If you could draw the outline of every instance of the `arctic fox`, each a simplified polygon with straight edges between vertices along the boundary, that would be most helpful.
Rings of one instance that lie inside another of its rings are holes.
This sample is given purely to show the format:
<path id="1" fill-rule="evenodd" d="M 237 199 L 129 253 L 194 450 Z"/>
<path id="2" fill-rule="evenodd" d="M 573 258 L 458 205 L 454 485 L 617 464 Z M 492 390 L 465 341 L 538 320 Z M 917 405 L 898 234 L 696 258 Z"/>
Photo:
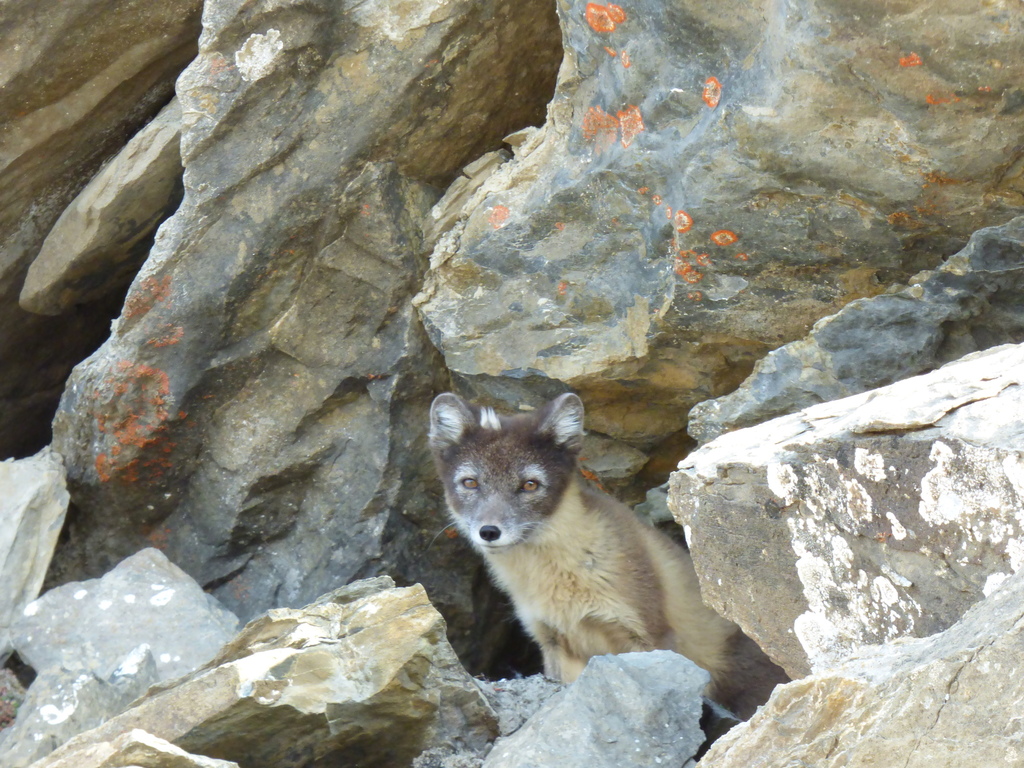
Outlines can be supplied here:
<path id="1" fill-rule="evenodd" d="M 568 682 L 575 680 L 592 655 L 663 649 L 681 652 L 712 675 L 708 696 L 746 719 L 767 698 L 775 684 L 789 680 L 737 627 L 703 604 L 689 553 L 659 532 L 641 523 L 626 506 L 590 488 L 580 477 L 576 461 L 583 441 L 583 404 L 575 394 L 563 394 L 539 410 L 526 415 L 500 416 L 493 409 L 469 404 L 452 393 L 437 395 L 431 407 L 429 440 L 452 517 L 462 533 L 481 552 L 495 581 L 511 598 L 520 621 L 541 647 L 546 676 Z"/>

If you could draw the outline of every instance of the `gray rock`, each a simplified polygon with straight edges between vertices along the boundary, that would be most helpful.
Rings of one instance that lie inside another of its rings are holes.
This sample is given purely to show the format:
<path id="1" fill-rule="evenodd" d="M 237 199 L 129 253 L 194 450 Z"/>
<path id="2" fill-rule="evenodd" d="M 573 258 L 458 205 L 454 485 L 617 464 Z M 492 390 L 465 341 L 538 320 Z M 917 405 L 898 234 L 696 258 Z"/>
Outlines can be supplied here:
<path id="1" fill-rule="evenodd" d="M 669 503 L 678 521 L 686 527 L 705 602 L 741 626 L 778 663 L 794 678 L 842 659 L 863 645 L 934 634 L 952 625 L 971 606 L 1024 564 L 1024 345 L 1008 345 L 968 356 L 937 371 L 727 434 L 691 454 L 672 477 Z"/>
<path id="2" fill-rule="evenodd" d="M 710 676 L 684 657 L 667 651 L 654 651 L 593 658 L 575 683 L 553 697 L 514 734 L 498 741 L 484 763 L 487 768 L 516 766 L 619 767 L 627 765 L 680 765 L 695 754 L 705 738 L 699 725 L 702 709 L 701 693 Z"/>
<path id="3" fill-rule="evenodd" d="M 171 558 L 244 618 L 277 605 L 301 605 L 352 579 L 389 571 L 407 583 L 422 581 L 448 617 L 461 648 L 495 648 L 481 636 L 502 626 L 475 618 L 490 611 L 493 592 L 473 590 L 482 568 L 462 544 L 437 536 L 448 523 L 426 446 L 426 413 L 432 396 L 448 384 L 439 356 L 431 346 L 410 303 L 427 266 L 429 213 L 445 184 L 514 129 L 541 119 L 561 54 L 554 10 L 541 0 L 520 4 L 472 0 L 404 5 L 328 1 L 250 6 L 227 0 L 207 2 L 199 56 L 178 80 L 186 193 L 178 212 L 160 228 L 147 263 L 135 280 L 109 341 L 73 374 L 54 425 L 56 443 L 69 450 L 70 483 L 81 515 L 54 567 L 58 580 L 94 575 L 150 540 L 164 543 Z"/>
<path id="4" fill-rule="evenodd" d="M 135 136 L 85 187 L 57 220 L 28 270 L 20 297 L 20 305 L 30 312 L 55 315 L 63 313 L 73 305 L 89 302 L 127 284 L 138 269 L 151 243 L 151 236 L 159 223 L 177 208 L 182 196 L 180 146 L 181 110 L 176 98 Z"/>
<path id="5" fill-rule="evenodd" d="M 47 448 L 30 459 L 0 461 L 0 584 L 5 585 L 0 595 L 0 664 L 4 663 L 13 647 L 9 634 L 10 626 L 28 604 L 38 596 L 64 522 L 69 500 L 61 457 Z"/>
<path id="6" fill-rule="evenodd" d="M 420 587 L 388 588 L 385 579 L 328 594 L 304 609 L 277 609 L 251 622 L 201 670 L 152 690 L 130 709 L 89 732 L 81 734 L 36 764 L 36 768 L 63 766 L 77 751 L 105 743 L 130 729 L 141 728 L 188 751 L 251 766 L 298 768 L 313 765 L 397 766 L 409 764 L 417 754 L 445 746 L 472 754 L 483 750 L 496 734 L 496 719 L 470 676 L 462 669 L 445 637 L 445 624 Z"/>
<path id="7" fill-rule="evenodd" d="M 67 584 L 49 591 L 28 605 L 12 628 L 13 643 L 20 657 L 39 672 L 62 665 L 69 669 L 83 668 L 109 679 L 127 655 L 144 643 L 152 653 L 160 680 L 183 675 L 209 660 L 237 629 L 238 620 L 159 551 L 150 547 L 125 560 L 101 579 Z"/>
<path id="8" fill-rule="evenodd" d="M 202 4 L 199 0 L 177 0 L 156 4 L 119 0 L 99 4 L 77 0 L 13 0 L 4 4 L 4 23 L 0 33 L 0 111 L 4 125 L 0 141 L 0 324 L 5 330 L 0 339 L 0 457 L 31 455 L 50 441 L 49 425 L 71 368 L 109 335 L 109 321 L 120 302 L 120 296 L 76 309 L 59 318 L 37 316 L 22 309 L 18 302 L 26 272 L 56 220 L 104 163 L 172 98 L 175 78 L 195 54 Z"/>
<path id="9" fill-rule="evenodd" d="M 95 727 L 122 711 L 159 679 L 156 664 L 147 645 L 141 645 L 127 656 L 108 678 L 103 678 L 84 666 L 73 668 L 61 665 L 44 670 L 31 685 L 13 726 L 3 733 L 0 748 L 6 768 L 22 768 L 45 756 L 77 734 Z"/>
<path id="10" fill-rule="evenodd" d="M 88 745 L 51 764 L 53 768 L 238 768 L 237 763 L 187 753 L 171 744 L 140 729 L 133 729 L 108 742 Z"/>
<path id="11" fill-rule="evenodd" d="M 728 430 L 748 426 L 819 403 L 866 391 L 931 369 L 971 352 L 1001 344 L 1024 342 L 1024 216 L 1003 225 L 974 232 L 966 247 L 935 270 L 915 278 L 914 285 L 892 293 L 854 301 L 835 314 L 818 322 L 806 338 L 779 348 L 757 363 L 753 373 L 735 392 L 697 405 L 690 413 L 689 434 L 704 443 Z"/>
<path id="12" fill-rule="evenodd" d="M 538 674 L 523 678 L 492 681 L 478 681 L 479 687 L 498 717 L 499 730 L 500 736 L 507 736 L 515 732 L 530 718 L 554 695 L 566 686 Z"/>
<path id="13" fill-rule="evenodd" d="M 978 227 L 1002 223 L 1021 211 L 1020 174 L 1004 170 L 1019 145 L 1020 84 L 1024 79 L 1018 29 L 1009 10 L 974 15 L 939 0 L 916 4 L 913 13 L 880 0 L 801 7 L 799 14 L 745 0 L 664 2 L 644 0 L 620 6 L 574 0 L 559 3 L 565 58 L 546 124 L 536 133 L 516 137 L 515 156 L 490 175 L 454 218 L 447 205 L 437 219 L 457 222 L 439 239 L 419 305 L 427 327 L 462 393 L 514 406 L 538 403 L 571 386 L 588 404 L 588 427 L 646 450 L 686 428 L 689 407 L 734 389 L 766 351 L 805 335 L 811 324 L 860 296 L 874 295 L 955 253 Z M 929 19 L 925 38 L 917 12 Z"/>
<path id="14" fill-rule="evenodd" d="M 702 768 L 747 768 L 753 765 L 811 765 L 823 768 L 862 768 L 893 764 L 909 768 L 951 768 L 1020 765 L 1022 758 L 1020 711 L 1024 703 L 1024 681 L 1017 672 L 1022 662 L 1021 636 L 1024 631 L 1024 574 L 1017 574 L 968 612 L 956 624 L 936 636 L 864 648 L 844 664 L 779 688 L 759 714 L 718 741 L 699 763 Z"/>

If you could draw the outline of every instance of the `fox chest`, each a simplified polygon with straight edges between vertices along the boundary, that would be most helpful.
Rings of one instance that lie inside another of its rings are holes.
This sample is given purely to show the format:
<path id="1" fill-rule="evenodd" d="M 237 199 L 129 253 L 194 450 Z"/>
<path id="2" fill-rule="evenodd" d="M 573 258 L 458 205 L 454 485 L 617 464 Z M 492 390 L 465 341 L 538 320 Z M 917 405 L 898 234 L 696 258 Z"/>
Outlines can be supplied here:
<path id="1" fill-rule="evenodd" d="M 492 573 L 499 586 L 508 593 L 521 620 L 529 626 L 541 622 L 563 633 L 572 633 L 586 618 L 631 623 L 637 619 L 637 611 L 628 598 L 629 590 L 615 564 L 586 552 L 569 557 L 520 556 L 502 559 L 489 559 Z"/>

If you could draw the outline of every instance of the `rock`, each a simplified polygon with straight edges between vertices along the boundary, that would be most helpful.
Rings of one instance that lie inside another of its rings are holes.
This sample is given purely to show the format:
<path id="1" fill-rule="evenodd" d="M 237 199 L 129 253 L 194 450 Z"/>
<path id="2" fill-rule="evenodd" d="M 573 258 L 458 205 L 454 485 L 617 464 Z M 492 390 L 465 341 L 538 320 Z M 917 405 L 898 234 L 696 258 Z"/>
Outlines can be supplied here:
<path id="1" fill-rule="evenodd" d="M 31 685 L 13 726 L 2 734 L 0 746 L 6 768 L 23 768 L 44 757 L 73 736 L 102 724 L 111 716 L 121 712 L 159 679 L 156 664 L 146 644 L 136 649 L 106 678 L 80 664 L 70 668 L 62 664 L 44 670 Z"/>
<path id="2" fill-rule="evenodd" d="M 196 583 L 160 552 L 150 547 L 127 559 L 101 579 L 67 584 L 49 591 L 26 607 L 11 629 L 14 646 L 21 658 L 40 673 L 59 664 L 71 669 L 81 666 L 104 677 L 111 675 L 129 653 L 145 643 L 156 662 L 159 681 L 186 674 L 212 658 L 237 629 L 238 619 L 198 587 Z"/>
<path id="3" fill-rule="evenodd" d="M 1021 637 L 1024 630 L 1024 576 L 1018 573 L 982 602 L 975 605 L 954 625 L 936 636 L 865 648 L 844 664 L 779 688 L 766 706 L 746 724 L 737 727 L 715 744 L 700 762 L 701 768 L 743 768 L 766 765 L 812 765 L 821 768 L 864 768 L 881 765 L 898 765 L 907 768 L 952 768 L 1020 764 L 1022 756 L 1019 710 L 1024 703 L 1024 684 L 1017 671 L 1021 663 Z"/>
<path id="4" fill-rule="evenodd" d="M 697 405 L 690 413 L 689 433 L 704 443 L 731 429 L 747 426 L 819 403 L 866 391 L 932 369 L 966 354 L 1005 343 L 1024 343 L 1024 313 L 1020 312 L 1024 287 L 1024 217 L 1019 217 L 1002 226 L 983 229 L 973 234 L 966 247 L 932 272 L 923 273 L 912 286 L 880 296 L 853 301 L 836 314 L 819 321 L 807 337 L 775 350 L 756 364 L 754 372 L 735 392 Z"/>
<path id="5" fill-rule="evenodd" d="M 522 678 L 493 681 L 477 681 L 480 689 L 497 715 L 500 735 L 507 736 L 518 730 L 554 695 L 565 688 L 565 684 L 549 679 L 540 674 Z"/>
<path id="6" fill-rule="evenodd" d="M 669 503 L 678 521 L 686 527 L 705 602 L 735 622 L 794 678 L 843 659 L 863 645 L 934 634 L 951 626 L 971 606 L 1024 564 L 1024 345 L 1008 345 L 970 355 L 931 373 L 724 435 L 690 455 L 672 477 Z"/>
<path id="7" fill-rule="evenodd" d="M 79 751 L 70 754 L 63 760 L 53 763 L 53 768 L 237 768 L 237 763 L 190 754 L 140 729 L 134 729 L 117 737 L 114 741 L 88 745 Z"/>
<path id="8" fill-rule="evenodd" d="M 515 137 L 515 156 L 488 177 L 435 247 L 426 286 L 418 301 L 431 339 L 441 351 L 461 394 L 514 407 L 538 403 L 572 387 L 588 405 L 588 427 L 644 450 L 685 429 L 690 406 L 734 389 L 766 351 L 804 335 L 812 324 L 857 297 L 878 293 L 957 251 L 976 228 L 1006 222 L 1024 203 L 1020 169 L 1004 170 L 1017 154 L 1024 61 L 1019 54 L 1020 18 L 1006 9 L 970 14 L 939 0 L 897 7 L 879 0 L 809 7 L 798 15 L 777 13 L 761 3 L 645 0 L 621 6 L 576 1 L 559 3 L 565 58 L 546 124 L 538 133 Z M 447 206 L 437 220 L 453 220 Z"/>
<path id="9" fill-rule="evenodd" d="M 704 740 L 699 724 L 702 710 L 701 691 L 710 679 L 708 674 L 684 657 L 667 651 L 594 657 L 574 684 L 554 696 L 512 736 L 499 740 L 484 762 L 485 768 L 516 766 L 619 767 L 626 765 L 680 765 L 695 754 Z"/>
<path id="10" fill-rule="evenodd" d="M 69 501 L 61 457 L 47 448 L 30 459 L 0 462 L 0 552 L 0 584 L 5 585 L 0 595 L 0 664 L 4 663 L 12 649 L 10 627 L 25 607 L 38 596 L 63 524 Z"/>
<path id="11" fill-rule="evenodd" d="M 445 637 L 444 621 L 428 601 L 422 587 L 388 588 L 389 580 L 382 578 L 332 592 L 302 610 L 276 609 L 248 624 L 209 664 L 186 677 L 152 690 L 130 709 L 97 728 L 76 737 L 37 764 L 35 768 L 62 766 L 69 756 L 138 727 L 187 751 L 251 766 L 292 766 L 356 764 L 367 767 L 406 765 L 420 752 L 445 745 L 473 751 L 481 751 L 497 732 L 494 716 L 471 678 L 459 664 Z"/>
<path id="12" fill-rule="evenodd" d="M 142 545 L 155 544 L 244 619 L 272 606 L 304 604 L 341 583 L 387 571 L 406 583 L 422 581 L 445 613 L 461 649 L 481 648 L 473 667 L 487 666 L 486 632 L 506 630 L 483 619 L 499 598 L 472 585 L 485 577 L 463 544 L 437 537 L 448 523 L 426 444 L 426 414 L 432 396 L 447 386 L 446 374 L 411 305 L 428 262 L 424 231 L 442 186 L 513 130 L 541 119 L 561 53 L 550 4 L 466 0 L 406 5 L 314 2 L 253 8 L 227 0 L 207 2 L 199 56 L 179 79 L 185 195 L 177 213 L 165 222 L 107 343 L 74 371 L 55 422 L 55 443 L 68 449 L 69 478 L 80 516 L 54 566 L 58 580 L 94 575 Z"/>
<path id="13" fill-rule="evenodd" d="M 60 318 L 40 317 L 26 312 L 17 304 L 25 275 L 55 221 L 102 165 L 172 97 L 174 80 L 195 54 L 202 3 L 197 0 L 178 0 L 157 4 L 118 0 L 99 4 L 77 0 L 14 1 L 4 7 L 4 26 L 0 33 L 0 114 L 5 115 L 0 147 L 0 325 L 5 331 L 0 339 L 0 360 L 4 361 L 0 384 L 0 457 L 31 455 L 50 441 L 49 425 L 70 369 L 108 336 L 110 315 L 121 296 L 70 311 Z"/>
<path id="14" fill-rule="evenodd" d="M 21 306 L 32 313 L 58 315 L 75 305 L 95 300 L 115 288 L 127 286 L 149 249 L 156 226 L 176 208 L 182 197 L 180 146 L 181 110 L 176 98 L 135 136 L 86 186 L 60 216 L 43 243 L 39 253 L 30 266 L 20 296 Z"/>

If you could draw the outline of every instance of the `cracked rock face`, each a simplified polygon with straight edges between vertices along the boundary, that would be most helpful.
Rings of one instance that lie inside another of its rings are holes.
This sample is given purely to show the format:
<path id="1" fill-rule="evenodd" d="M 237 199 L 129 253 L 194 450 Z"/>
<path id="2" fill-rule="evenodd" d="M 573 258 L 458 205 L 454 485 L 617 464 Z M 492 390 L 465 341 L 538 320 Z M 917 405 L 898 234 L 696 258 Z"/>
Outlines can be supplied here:
<path id="1" fill-rule="evenodd" d="M 1007 345 L 965 357 L 934 372 L 724 435 L 691 454 L 672 477 L 669 503 L 677 520 L 687 527 L 704 598 L 752 637 L 795 678 L 839 660 L 863 645 L 909 636 L 923 637 L 944 629 L 1024 564 L 1024 345 Z"/>
<path id="2" fill-rule="evenodd" d="M 1021 638 L 1024 631 L 1024 577 L 1019 573 L 966 613 L 954 626 L 934 636 L 886 646 L 865 648 L 846 663 L 779 688 L 766 706 L 746 724 L 740 725 L 717 742 L 699 764 L 704 768 L 745 768 L 756 765 L 813 765 L 822 768 L 865 768 L 882 764 L 917 768 L 1016 765 L 1024 758 L 1020 714 L 1024 701 L 1024 685 L 1018 671 L 1021 660 Z"/>
<path id="3" fill-rule="evenodd" d="M 734 388 L 767 350 L 804 335 L 812 324 L 857 297 L 873 295 L 956 252 L 977 227 L 1007 221 L 1024 201 L 1019 161 L 1022 66 L 1019 15 L 1000 5 L 983 14 L 943 0 L 916 4 L 820 2 L 800 7 L 762 2 L 646 1 L 617 5 L 564 0 L 558 3 L 566 56 L 544 128 L 513 137 L 515 157 L 493 172 L 470 198 L 445 199 L 435 212 L 437 222 L 455 222 L 434 249 L 427 284 L 418 301 L 430 335 L 464 393 L 512 406 L 533 405 L 571 387 L 588 403 L 588 428 L 647 449 L 684 428 L 689 407 Z"/>

